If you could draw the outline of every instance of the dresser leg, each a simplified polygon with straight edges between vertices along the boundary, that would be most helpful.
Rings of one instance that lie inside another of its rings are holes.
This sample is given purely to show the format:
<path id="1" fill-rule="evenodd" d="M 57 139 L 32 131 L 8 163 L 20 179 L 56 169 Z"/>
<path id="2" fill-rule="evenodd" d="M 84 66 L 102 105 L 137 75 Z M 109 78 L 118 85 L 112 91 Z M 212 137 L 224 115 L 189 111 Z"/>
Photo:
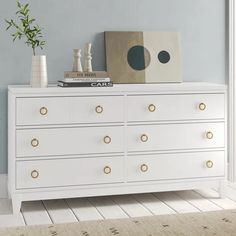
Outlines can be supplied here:
<path id="1" fill-rule="evenodd" d="M 219 182 L 219 189 L 218 190 L 220 198 L 226 198 L 227 185 L 227 181 L 225 180 L 223 180 Z"/>
<path id="2" fill-rule="evenodd" d="M 12 204 L 13 214 L 16 215 L 14 214 L 19 214 L 20 213 L 21 205 L 21 200 L 17 197 L 12 197 Z"/>

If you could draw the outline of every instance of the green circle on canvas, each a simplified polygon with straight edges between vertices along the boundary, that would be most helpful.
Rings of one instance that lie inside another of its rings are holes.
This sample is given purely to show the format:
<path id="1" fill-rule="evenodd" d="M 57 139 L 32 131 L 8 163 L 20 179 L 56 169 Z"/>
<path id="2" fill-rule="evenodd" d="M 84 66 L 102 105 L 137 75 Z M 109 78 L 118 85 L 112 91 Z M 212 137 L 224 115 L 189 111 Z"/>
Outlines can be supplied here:
<path id="1" fill-rule="evenodd" d="M 167 64 L 170 60 L 171 59 L 170 54 L 166 51 L 162 50 L 164 51 L 159 52 L 158 57 L 159 62 L 161 62 L 163 64 Z"/>
<path id="2" fill-rule="evenodd" d="M 149 66 L 151 59 L 150 53 L 149 52 L 144 46 L 140 45 L 136 45 L 136 46 L 131 47 L 128 52 L 127 59 L 129 65 L 132 69 L 140 71 L 145 69 Z"/>

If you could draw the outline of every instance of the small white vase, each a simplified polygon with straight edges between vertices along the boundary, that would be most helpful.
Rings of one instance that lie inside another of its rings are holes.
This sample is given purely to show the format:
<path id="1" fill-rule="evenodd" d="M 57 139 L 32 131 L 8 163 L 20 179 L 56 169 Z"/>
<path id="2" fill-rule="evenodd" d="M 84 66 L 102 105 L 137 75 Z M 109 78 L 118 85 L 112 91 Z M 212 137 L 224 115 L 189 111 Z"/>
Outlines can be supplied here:
<path id="1" fill-rule="evenodd" d="M 46 56 L 44 55 L 39 55 L 35 56 L 32 56 L 32 60 L 31 75 L 31 82 L 30 80 L 31 87 L 39 87 L 43 88 L 47 87 L 48 84 L 47 71 Z"/>

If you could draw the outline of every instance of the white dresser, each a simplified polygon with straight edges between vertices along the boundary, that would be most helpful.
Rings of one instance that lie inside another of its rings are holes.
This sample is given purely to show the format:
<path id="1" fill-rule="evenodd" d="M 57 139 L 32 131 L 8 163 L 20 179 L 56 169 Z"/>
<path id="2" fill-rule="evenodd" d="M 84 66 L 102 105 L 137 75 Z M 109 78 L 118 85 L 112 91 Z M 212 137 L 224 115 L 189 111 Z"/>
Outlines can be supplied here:
<path id="1" fill-rule="evenodd" d="M 13 213 L 19 212 L 22 201 L 107 195 L 164 191 L 214 187 L 220 187 L 222 194 L 227 172 L 227 135 L 226 86 L 222 85 L 202 83 L 183 83 L 181 84 L 156 84 L 116 85 L 110 88 L 60 88 L 56 87 L 42 88 L 32 88 L 25 86 L 9 86 L 8 109 L 8 162 L 9 194 L 13 201 Z"/>

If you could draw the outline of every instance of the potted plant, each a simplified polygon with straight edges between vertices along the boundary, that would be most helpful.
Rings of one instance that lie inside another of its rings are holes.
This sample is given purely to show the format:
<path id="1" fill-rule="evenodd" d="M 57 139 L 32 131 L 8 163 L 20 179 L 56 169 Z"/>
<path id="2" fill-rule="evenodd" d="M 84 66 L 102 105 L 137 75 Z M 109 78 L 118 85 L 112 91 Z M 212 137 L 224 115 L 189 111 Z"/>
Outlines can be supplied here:
<path id="1" fill-rule="evenodd" d="M 47 87 L 47 74 L 46 55 L 36 55 L 36 49 L 38 48 L 43 49 L 46 43 L 43 39 L 42 33 L 42 29 L 36 24 L 35 19 L 30 17 L 29 4 L 22 4 L 17 0 L 16 3 L 18 9 L 16 13 L 15 13 L 17 17 L 17 21 L 12 20 L 14 19 L 6 20 L 7 26 L 6 30 L 13 29 L 16 31 L 10 35 L 13 37 L 13 42 L 17 39 L 22 40 L 20 39 L 25 39 L 25 44 L 32 48 L 33 55 L 32 57 L 31 80 L 31 87 Z"/>

